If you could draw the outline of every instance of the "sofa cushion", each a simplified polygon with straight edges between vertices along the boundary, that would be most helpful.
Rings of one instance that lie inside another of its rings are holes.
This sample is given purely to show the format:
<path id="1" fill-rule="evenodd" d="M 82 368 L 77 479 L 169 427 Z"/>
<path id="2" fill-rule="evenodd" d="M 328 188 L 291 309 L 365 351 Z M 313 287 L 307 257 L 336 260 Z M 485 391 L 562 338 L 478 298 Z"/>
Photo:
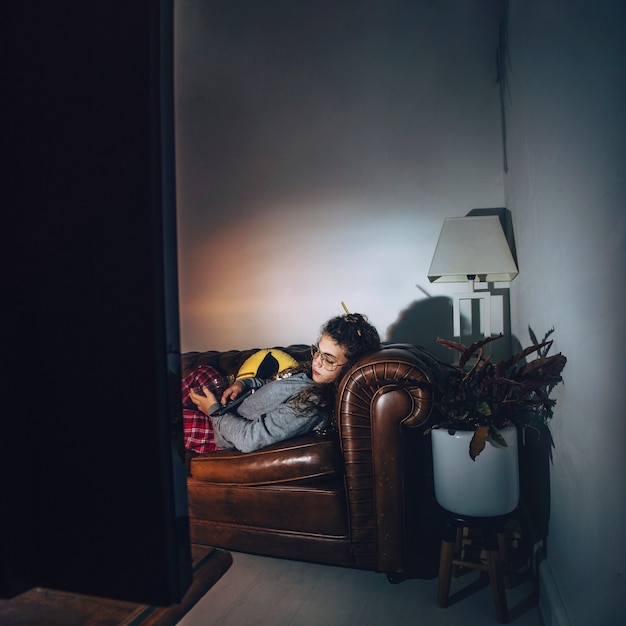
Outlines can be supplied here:
<path id="1" fill-rule="evenodd" d="M 232 350 L 223 352 L 212 350 L 201 352 L 186 352 L 181 355 L 181 359 L 182 375 L 184 376 L 191 372 L 196 365 L 207 364 L 216 368 L 225 375 L 234 378 L 245 361 L 259 351 L 259 348 L 245 350 Z M 276 347 L 275 349 L 283 351 L 291 356 L 301 363 L 311 359 L 310 345 L 299 344 L 282 347 Z"/>
<path id="2" fill-rule="evenodd" d="M 246 359 L 239 369 L 236 378 L 241 379 L 256 377 L 264 379 L 269 379 L 286 369 L 298 366 L 298 361 L 290 355 L 284 351 L 279 349 L 264 349 L 257 352 L 250 357 Z"/>
<path id="3" fill-rule="evenodd" d="M 238 485 L 264 485 L 315 479 L 329 479 L 343 474 L 338 445 L 334 437 L 313 434 L 290 439 L 256 451 L 245 453 L 233 450 L 222 450 L 203 456 L 194 457 L 191 461 L 191 475 L 194 479 L 208 483 Z"/>

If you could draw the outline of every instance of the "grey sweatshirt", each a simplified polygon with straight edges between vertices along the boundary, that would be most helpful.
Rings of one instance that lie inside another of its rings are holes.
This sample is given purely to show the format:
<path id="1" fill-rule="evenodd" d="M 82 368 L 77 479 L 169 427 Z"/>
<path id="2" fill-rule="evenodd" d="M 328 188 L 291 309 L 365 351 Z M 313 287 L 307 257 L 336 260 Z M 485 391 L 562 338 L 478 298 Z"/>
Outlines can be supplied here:
<path id="1" fill-rule="evenodd" d="M 268 382 L 257 378 L 251 378 L 240 380 L 246 387 L 256 390 L 238 406 L 236 413 L 229 413 L 211 418 L 214 426 L 216 444 L 222 448 L 235 448 L 243 452 L 250 452 L 290 438 L 308 433 L 325 426 L 328 421 L 328 413 L 313 406 L 299 407 L 288 400 L 302 390 L 315 384 L 307 374 L 299 373 L 288 377 Z M 216 411 L 220 407 L 216 403 L 209 412 Z"/>

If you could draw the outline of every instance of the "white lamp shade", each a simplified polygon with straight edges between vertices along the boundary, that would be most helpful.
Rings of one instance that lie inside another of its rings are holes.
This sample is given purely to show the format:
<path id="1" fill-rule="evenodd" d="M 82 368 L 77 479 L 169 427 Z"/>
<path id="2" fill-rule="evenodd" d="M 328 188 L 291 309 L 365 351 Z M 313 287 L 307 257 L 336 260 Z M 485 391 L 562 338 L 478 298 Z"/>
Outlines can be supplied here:
<path id="1" fill-rule="evenodd" d="M 428 274 L 429 282 L 466 282 L 471 274 L 480 282 L 507 282 L 513 280 L 519 273 L 497 215 L 453 218 L 445 218 Z"/>

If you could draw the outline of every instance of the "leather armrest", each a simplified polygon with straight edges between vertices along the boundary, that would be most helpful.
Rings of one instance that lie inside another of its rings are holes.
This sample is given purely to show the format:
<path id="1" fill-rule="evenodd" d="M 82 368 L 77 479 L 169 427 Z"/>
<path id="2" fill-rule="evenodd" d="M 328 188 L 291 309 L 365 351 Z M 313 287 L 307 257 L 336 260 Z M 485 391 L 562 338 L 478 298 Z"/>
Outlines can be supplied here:
<path id="1" fill-rule="evenodd" d="M 362 544 L 357 550 L 359 566 L 370 567 L 374 564 L 383 571 L 402 572 L 405 566 L 406 542 L 404 522 L 407 505 L 404 485 L 405 455 L 413 452 L 404 446 L 404 436 L 409 427 L 419 427 L 426 423 L 432 407 L 432 395 L 428 387 L 431 380 L 425 354 L 416 346 L 393 344 L 372 355 L 362 358 L 341 382 L 337 408 L 339 430 L 345 466 L 345 476 L 351 533 Z M 362 519 L 376 520 L 363 528 Z"/>

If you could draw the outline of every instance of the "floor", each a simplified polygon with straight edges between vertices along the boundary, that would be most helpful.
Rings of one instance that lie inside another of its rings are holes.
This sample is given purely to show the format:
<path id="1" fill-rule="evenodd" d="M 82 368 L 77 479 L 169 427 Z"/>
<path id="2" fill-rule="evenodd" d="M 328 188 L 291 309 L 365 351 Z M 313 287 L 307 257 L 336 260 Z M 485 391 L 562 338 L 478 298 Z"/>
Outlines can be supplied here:
<path id="1" fill-rule="evenodd" d="M 474 571 L 452 581 L 451 604 L 446 610 L 436 606 L 437 580 L 408 580 L 395 585 L 388 582 L 384 574 L 323 565 L 304 563 L 233 552 L 233 565 L 217 583 L 180 622 L 178 626 L 266 626 L 356 626 L 416 626 L 484 626 L 498 623 L 489 585 Z M 510 615 L 509 623 L 518 626 L 540 626 L 542 622 L 535 602 L 531 582 L 525 581 L 506 591 Z"/>

